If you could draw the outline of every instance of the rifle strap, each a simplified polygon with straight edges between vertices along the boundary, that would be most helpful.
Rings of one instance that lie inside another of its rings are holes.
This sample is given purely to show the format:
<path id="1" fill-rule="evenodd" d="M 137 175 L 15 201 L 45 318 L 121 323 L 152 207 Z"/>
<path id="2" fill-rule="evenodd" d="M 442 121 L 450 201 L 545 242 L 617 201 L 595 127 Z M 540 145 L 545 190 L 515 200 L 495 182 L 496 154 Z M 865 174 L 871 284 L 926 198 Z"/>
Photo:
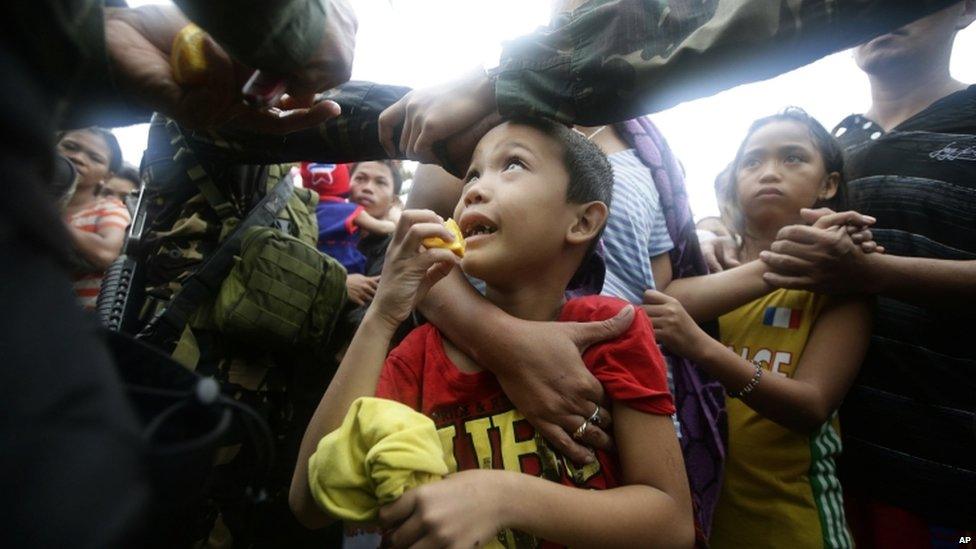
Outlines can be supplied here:
<path id="1" fill-rule="evenodd" d="M 173 159 L 176 162 L 185 162 L 187 176 L 197 187 L 208 203 L 214 210 L 222 222 L 226 221 L 232 217 L 239 217 L 237 210 L 220 190 L 203 166 L 187 142 L 178 124 L 173 120 L 167 120 L 166 128 L 170 135 L 171 139 L 170 143 L 175 151 Z"/>
<path id="2" fill-rule="evenodd" d="M 239 253 L 242 238 L 247 229 L 257 226 L 272 226 L 279 212 L 284 208 L 294 189 L 292 181 L 288 178 L 282 178 L 202 265 L 183 284 L 180 290 L 166 306 L 155 314 L 136 337 L 169 351 L 171 346 L 180 336 L 191 316 L 204 301 L 215 296 L 234 264 L 234 257 Z"/>

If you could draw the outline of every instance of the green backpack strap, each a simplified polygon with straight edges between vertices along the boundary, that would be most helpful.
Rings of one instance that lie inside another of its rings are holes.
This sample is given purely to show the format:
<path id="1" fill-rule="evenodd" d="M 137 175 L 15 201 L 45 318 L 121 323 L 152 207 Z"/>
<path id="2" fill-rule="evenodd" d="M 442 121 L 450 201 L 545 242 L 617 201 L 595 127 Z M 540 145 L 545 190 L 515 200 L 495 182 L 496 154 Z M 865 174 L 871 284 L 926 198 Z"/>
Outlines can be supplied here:
<path id="1" fill-rule="evenodd" d="M 163 349 L 169 350 L 178 339 L 188 321 L 199 305 L 219 291 L 221 284 L 234 264 L 234 255 L 238 253 L 243 235 L 251 227 L 272 225 L 292 194 L 294 187 L 290 180 L 283 178 L 275 186 L 258 204 L 245 219 L 240 222 L 234 231 L 192 275 L 188 277 L 175 297 L 162 309 L 157 312 L 138 334 L 137 338 L 142 339 Z"/>
<path id="2" fill-rule="evenodd" d="M 195 184 L 209 204 L 217 214 L 223 223 L 230 218 L 241 217 L 240 213 L 221 191 L 201 164 L 196 155 L 187 143 L 185 138 L 178 124 L 173 120 L 168 120 L 165 125 L 171 137 L 171 144 L 176 151 L 173 158 L 174 162 L 184 162 L 187 167 L 186 172 L 190 180 Z"/>

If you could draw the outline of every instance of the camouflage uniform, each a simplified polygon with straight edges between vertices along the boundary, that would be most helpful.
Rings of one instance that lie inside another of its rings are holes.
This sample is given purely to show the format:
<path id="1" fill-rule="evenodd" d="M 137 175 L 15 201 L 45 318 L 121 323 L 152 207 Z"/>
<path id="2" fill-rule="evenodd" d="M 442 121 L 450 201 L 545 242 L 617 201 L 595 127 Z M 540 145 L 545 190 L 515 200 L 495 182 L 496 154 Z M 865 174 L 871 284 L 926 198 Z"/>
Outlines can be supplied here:
<path id="1" fill-rule="evenodd" d="M 162 116 L 154 117 L 143 165 L 150 227 L 145 239 L 146 300 L 139 318 L 143 324 L 168 305 L 189 278 L 213 254 L 234 227 L 288 171 L 289 165 L 275 163 L 300 158 L 330 161 L 350 161 L 378 156 L 381 150 L 375 140 L 378 113 L 409 90 L 405 88 L 353 82 L 345 84 L 329 95 L 343 107 L 344 116 L 315 128 L 284 136 L 257 136 L 227 132 L 181 130 Z M 310 532 L 300 527 L 287 508 L 287 494 L 302 434 L 337 365 L 333 346 L 319 349 L 272 345 L 269 337 L 243 338 L 222 332 L 214 318 L 214 294 L 195 306 L 183 333 L 163 340 L 149 339 L 188 368 L 219 380 L 225 393 L 255 408 L 270 424 L 278 453 L 269 483 L 268 501 L 258 508 L 250 505 L 243 492 L 254 480 L 255 457 L 248 445 L 234 444 L 221 453 L 208 508 L 196 514 L 196 523 L 186 525 L 201 540 L 209 536 L 211 546 L 228 537 L 237 545 L 279 546 L 326 545 L 337 540 L 335 532 Z M 314 247 L 318 234 L 314 210 L 319 196 L 308 189 L 298 188 L 278 216 L 277 227 Z M 336 311 L 335 318 L 346 318 L 346 313 Z M 182 138 L 173 139 L 174 129 Z M 344 343 L 335 337 L 334 346 Z M 214 523 L 219 508 L 220 520 Z"/>
<path id="2" fill-rule="evenodd" d="M 67 257 L 70 240 L 57 211 L 44 192 L 52 172 L 54 130 L 96 124 L 123 125 L 147 120 L 150 113 L 127 104 L 113 87 L 105 49 L 102 2 L 98 0 L 43 0 L 6 3 L 0 28 L 0 77 L 5 89 L 0 100 L 0 167 L 5 176 L 0 199 L 0 290 L 6 310 L 0 322 L 0 354 L 4 361 L 0 398 L 1 435 L 6 463 L 0 477 L 10 504 L 0 522 L 8 546 L 146 547 L 140 531 L 151 494 L 136 416 L 123 391 L 110 356 L 92 321 L 78 309 L 67 278 L 55 260 Z M 240 46 L 231 48 L 240 59 L 266 69 L 279 68 L 278 49 L 294 50 L 293 59 L 317 44 L 324 17 L 315 0 L 284 0 L 272 3 L 262 2 L 220 2 L 203 0 L 181 3 L 186 8 L 196 7 L 202 18 L 222 6 L 235 6 L 234 16 L 206 25 L 214 34 Z M 309 33 L 283 33 L 271 40 L 278 28 L 308 28 Z M 265 37 L 259 47 L 249 47 L 254 33 Z M 253 27 L 241 24 L 253 18 Z M 229 33 L 213 32 L 223 26 Z"/>
<path id="3" fill-rule="evenodd" d="M 508 43 L 503 51 L 495 89 L 500 114 L 537 114 L 569 123 L 592 125 L 620 122 L 753 81 L 769 78 L 862 42 L 954 3 L 950 0 L 592 0 L 568 17 L 557 18 L 553 25 Z"/>
<path id="4" fill-rule="evenodd" d="M 209 540 L 209 545 L 259 546 L 325 544 L 338 538 L 303 531 L 287 510 L 287 493 L 299 441 L 317 398 L 323 393 L 335 364 L 316 349 L 282 349 L 262 337 L 250 340 L 223 333 L 214 319 L 217 289 L 192 306 L 187 324 L 179 334 L 140 333 L 187 368 L 218 380 L 224 393 L 253 407 L 267 422 L 275 439 L 276 455 L 270 479 L 265 479 L 269 499 L 257 507 L 244 491 L 259 481 L 258 456 L 240 435 L 232 437 L 219 456 L 209 492 L 209 504 L 191 515 L 193 524 L 184 524 L 190 539 Z M 144 237 L 145 300 L 140 316 L 140 326 L 126 328 L 135 332 L 179 295 L 190 276 L 200 269 L 269 190 L 288 173 L 289 165 L 274 164 L 266 166 L 240 163 L 198 152 L 177 154 L 182 146 L 191 146 L 185 139 L 174 144 L 165 117 L 155 116 L 151 125 L 143 169 L 146 189 L 148 232 Z M 317 230 L 314 209 L 318 196 L 306 189 L 295 189 L 275 220 L 278 229 L 314 247 Z M 198 183 L 190 174 L 206 173 L 209 189 Z"/>

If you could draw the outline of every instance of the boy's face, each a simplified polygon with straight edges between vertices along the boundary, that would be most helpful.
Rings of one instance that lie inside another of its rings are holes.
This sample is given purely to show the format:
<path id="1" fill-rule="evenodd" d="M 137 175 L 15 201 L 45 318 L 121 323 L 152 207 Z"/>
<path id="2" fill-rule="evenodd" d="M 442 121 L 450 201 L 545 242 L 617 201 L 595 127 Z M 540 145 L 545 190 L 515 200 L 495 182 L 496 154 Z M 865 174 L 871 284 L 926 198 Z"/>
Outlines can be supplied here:
<path id="1" fill-rule="evenodd" d="M 561 144 L 534 128 L 505 122 L 487 133 L 476 147 L 454 215 L 466 240 L 466 252 L 461 264 L 466 273 L 486 281 L 490 286 L 501 287 L 515 283 L 552 264 L 565 250 L 567 232 L 576 220 L 574 209 L 566 198 L 569 175 L 562 160 L 564 152 Z"/>
<path id="2" fill-rule="evenodd" d="M 386 217 L 395 199 L 394 188 L 394 179 L 390 168 L 382 162 L 370 162 L 359 163 L 351 176 L 350 183 L 350 201 L 362 205 L 371 216 L 378 218 Z"/>

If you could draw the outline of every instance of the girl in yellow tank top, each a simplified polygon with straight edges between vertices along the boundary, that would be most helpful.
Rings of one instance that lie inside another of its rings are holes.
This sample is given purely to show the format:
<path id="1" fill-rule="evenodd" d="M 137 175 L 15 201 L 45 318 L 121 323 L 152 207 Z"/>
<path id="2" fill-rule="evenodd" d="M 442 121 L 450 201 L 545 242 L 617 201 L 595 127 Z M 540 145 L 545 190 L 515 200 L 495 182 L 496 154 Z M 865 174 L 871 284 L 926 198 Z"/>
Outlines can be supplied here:
<path id="1" fill-rule="evenodd" d="M 728 389 L 729 446 L 723 487 L 709 541 L 713 547 L 769 547 L 812 548 L 853 546 L 844 518 L 841 492 L 833 459 L 841 450 L 836 411 L 857 373 L 868 344 L 871 316 L 868 300 L 858 297 L 835 298 L 804 291 L 773 288 L 765 282 L 766 265 L 762 260 L 767 250 L 780 251 L 785 242 L 775 242 L 780 230 L 803 234 L 804 208 L 829 207 L 836 211 L 843 206 L 845 190 L 841 149 L 822 126 L 800 109 L 793 108 L 753 123 L 728 170 L 726 197 L 728 220 L 740 234 L 742 266 L 706 276 L 672 281 L 663 291 L 646 293 L 644 308 L 653 321 L 656 337 L 673 351 L 695 361 Z M 829 215 L 817 224 L 834 227 L 838 241 L 853 239 L 857 253 L 879 252 L 865 227 L 874 219 L 853 216 L 843 219 Z M 712 339 L 695 323 L 718 318 L 721 342 Z M 792 267 L 801 273 L 806 266 L 798 263 Z"/>

